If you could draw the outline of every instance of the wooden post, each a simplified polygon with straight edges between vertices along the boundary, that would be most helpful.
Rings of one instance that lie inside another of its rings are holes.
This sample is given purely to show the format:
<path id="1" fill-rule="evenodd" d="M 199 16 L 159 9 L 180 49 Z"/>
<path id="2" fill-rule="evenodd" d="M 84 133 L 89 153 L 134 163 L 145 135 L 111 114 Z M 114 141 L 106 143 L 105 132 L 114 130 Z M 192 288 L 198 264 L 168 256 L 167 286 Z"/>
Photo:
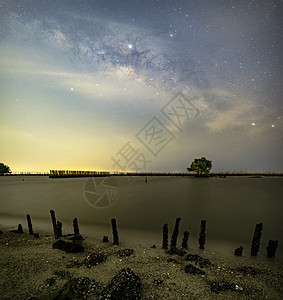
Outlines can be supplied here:
<path id="1" fill-rule="evenodd" d="M 201 220 L 201 229 L 198 241 L 199 241 L 199 247 L 200 249 L 204 249 L 205 241 L 206 233 L 205 235 L 206 227 L 206 220 Z"/>
<path id="2" fill-rule="evenodd" d="M 236 256 L 242 256 L 243 248 L 241 245 L 240 247 L 235 249 L 234 254 Z"/>
<path id="3" fill-rule="evenodd" d="M 171 241 L 170 248 L 173 249 L 177 248 L 177 241 L 179 230 L 179 226 L 181 218 L 176 218 L 175 226 L 174 229 L 173 233 L 171 237 Z"/>
<path id="4" fill-rule="evenodd" d="M 117 219 L 113 218 L 111 220 L 112 227 L 113 237 L 113 245 L 119 245 L 118 231 L 117 230 L 116 220 Z"/>
<path id="5" fill-rule="evenodd" d="M 256 225 L 252 242 L 251 249 L 251 254 L 252 256 L 256 256 L 259 250 L 260 244 L 261 234 L 262 236 L 263 224 L 261 223 L 257 224 Z"/>
<path id="6" fill-rule="evenodd" d="M 23 229 L 21 224 L 18 224 L 18 233 L 22 234 L 23 233 Z"/>
<path id="7" fill-rule="evenodd" d="M 31 220 L 31 218 L 29 214 L 28 213 L 26 217 L 27 217 L 28 226 L 29 230 L 29 234 L 32 235 L 33 235 L 33 230 Z"/>
<path id="8" fill-rule="evenodd" d="M 163 229 L 163 238 L 162 249 L 168 249 L 168 224 L 166 224 L 168 223 L 164 224 Z"/>
<path id="9" fill-rule="evenodd" d="M 79 232 L 79 228 L 77 218 L 74 218 L 73 222 L 74 234 L 76 235 L 81 234 Z"/>
<path id="10" fill-rule="evenodd" d="M 269 239 L 268 246 L 266 248 L 267 252 L 267 256 L 268 258 L 272 258 L 274 257 L 276 252 L 276 248 L 278 247 L 278 241 L 270 240 Z"/>
<path id="11" fill-rule="evenodd" d="M 184 234 L 182 244 L 182 249 L 188 249 L 188 244 L 189 232 L 185 231 Z"/>
<path id="12" fill-rule="evenodd" d="M 55 238 L 58 239 L 60 237 L 62 237 L 62 223 L 59 221 L 58 220 L 56 225 L 55 232 Z"/>
<path id="13" fill-rule="evenodd" d="M 50 210 L 51 218 L 53 227 L 53 231 L 56 239 L 56 219 L 54 210 Z"/>

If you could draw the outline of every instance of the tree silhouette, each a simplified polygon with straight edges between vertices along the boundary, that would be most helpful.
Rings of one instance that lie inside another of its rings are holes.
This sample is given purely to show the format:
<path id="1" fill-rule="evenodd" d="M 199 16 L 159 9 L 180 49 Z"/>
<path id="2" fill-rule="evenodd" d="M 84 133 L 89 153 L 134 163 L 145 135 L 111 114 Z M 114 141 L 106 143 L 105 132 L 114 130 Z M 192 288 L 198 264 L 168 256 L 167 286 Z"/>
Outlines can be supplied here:
<path id="1" fill-rule="evenodd" d="M 197 172 L 197 175 L 200 176 L 203 174 L 209 174 L 210 171 L 212 167 L 212 161 L 208 160 L 204 157 L 201 158 L 197 159 L 196 159 L 191 163 L 190 167 L 187 168 L 188 171 L 193 171 Z"/>
<path id="2" fill-rule="evenodd" d="M 2 163 L 0 163 L 0 174 L 12 173 L 11 172 L 10 167 Z"/>

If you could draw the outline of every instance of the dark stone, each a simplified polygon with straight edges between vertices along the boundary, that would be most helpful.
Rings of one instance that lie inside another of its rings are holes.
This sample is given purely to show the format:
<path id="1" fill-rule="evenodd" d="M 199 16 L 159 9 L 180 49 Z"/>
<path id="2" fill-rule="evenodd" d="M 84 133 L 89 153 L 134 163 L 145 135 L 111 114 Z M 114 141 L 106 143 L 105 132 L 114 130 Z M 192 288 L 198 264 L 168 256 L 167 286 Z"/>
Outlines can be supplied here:
<path id="1" fill-rule="evenodd" d="M 152 248 L 156 248 L 156 245 L 155 244 L 150 247 Z"/>
<path id="2" fill-rule="evenodd" d="M 101 292 L 101 285 L 97 282 L 95 280 L 91 280 L 87 277 L 82 277 L 78 278 L 75 278 L 68 280 L 54 300 L 60 300 L 81 299 L 87 299 L 91 296 L 98 296 L 94 299 L 97 299 L 100 292 Z"/>
<path id="3" fill-rule="evenodd" d="M 199 241 L 199 247 L 200 249 L 204 249 L 206 234 L 205 235 L 206 227 L 206 220 L 202 220 L 201 223 L 201 229 L 198 241 Z"/>
<path id="4" fill-rule="evenodd" d="M 109 242 L 108 236 L 103 236 L 103 241 L 104 243 Z"/>
<path id="5" fill-rule="evenodd" d="M 202 270 L 198 268 L 197 268 L 191 264 L 189 264 L 185 266 L 185 272 L 190 274 L 197 275 L 205 275 L 205 272 Z"/>
<path id="6" fill-rule="evenodd" d="M 189 232 L 185 231 L 184 234 L 181 248 L 184 249 L 188 250 L 186 249 L 188 249 L 188 244 Z"/>
<path id="7" fill-rule="evenodd" d="M 267 257 L 269 258 L 273 258 L 275 256 L 277 247 L 278 247 L 278 241 L 270 240 L 269 239 L 268 246 L 266 247 L 267 253 Z"/>
<path id="8" fill-rule="evenodd" d="M 74 233 L 75 235 L 79 235 L 80 234 L 79 229 L 77 218 L 74 218 L 73 223 Z"/>
<path id="9" fill-rule="evenodd" d="M 23 234 L 23 229 L 21 224 L 18 224 L 18 228 L 17 232 L 21 234 Z"/>
<path id="10" fill-rule="evenodd" d="M 118 231 L 117 230 L 116 219 L 114 218 L 112 219 L 111 220 L 112 229 L 113 235 L 113 245 L 119 245 Z"/>
<path id="11" fill-rule="evenodd" d="M 53 277 L 49 278 L 47 278 L 45 282 L 46 286 L 48 287 L 52 286 L 56 283 L 56 279 Z"/>
<path id="12" fill-rule="evenodd" d="M 106 260 L 106 256 L 103 254 L 98 252 L 94 252 L 94 253 L 89 254 L 86 258 L 84 262 L 84 263 L 89 269 L 91 266 L 98 265 L 100 263 L 104 262 Z"/>
<path id="13" fill-rule="evenodd" d="M 66 252 L 67 253 L 73 253 L 82 252 L 84 251 L 84 247 L 78 244 L 70 242 L 66 242 L 62 240 L 59 240 L 53 244 L 52 248 L 54 249 L 58 249 Z"/>
<path id="14" fill-rule="evenodd" d="M 252 242 L 251 249 L 251 254 L 252 256 L 256 256 L 259 250 L 260 244 L 261 234 L 262 236 L 263 224 L 261 223 L 257 224 L 256 225 Z"/>
<path id="15" fill-rule="evenodd" d="M 163 229 L 163 240 L 162 249 L 168 249 L 168 224 L 164 224 Z"/>
<path id="16" fill-rule="evenodd" d="M 135 275 L 133 271 L 129 268 L 125 268 L 120 271 L 118 275 L 116 275 L 106 287 L 103 291 L 100 299 L 124 300 L 136 300 L 141 299 L 141 281 L 139 277 L 140 276 Z"/>
<path id="17" fill-rule="evenodd" d="M 219 293 L 225 291 L 237 291 L 237 285 L 233 284 L 235 283 L 231 283 L 224 281 L 220 282 L 212 282 L 211 285 L 211 291 L 215 293 Z"/>
<path id="18" fill-rule="evenodd" d="M 186 251 L 175 248 L 171 248 L 170 250 L 166 252 L 167 254 L 172 255 L 184 256 L 186 253 Z"/>
<path id="19" fill-rule="evenodd" d="M 202 268 L 207 267 L 211 265 L 211 262 L 209 260 L 202 257 L 196 254 L 188 254 L 185 259 L 187 261 L 193 262 L 197 264 Z"/>
<path id="20" fill-rule="evenodd" d="M 243 248 L 241 245 L 239 248 L 235 249 L 234 254 L 236 256 L 242 256 Z"/>
<path id="21" fill-rule="evenodd" d="M 26 215 L 28 224 L 29 232 L 30 235 L 33 235 L 33 230 L 32 225 L 31 218 L 29 214 Z"/>
<path id="22" fill-rule="evenodd" d="M 39 238 L 39 233 L 34 233 L 33 236 L 34 234 L 34 238 Z"/>
<path id="23" fill-rule="evenodd" d="M 134 252 L 134 250 L 132 249 L 123 249 L 118 251 L 118 254 L 120 257 L 124 257 L 132 255 Z"/>
<path id="24" fill-rule="evenodd" d="M 172 236 L 171 237 L 171 241 L 170 248 L 173 249 L 171 248 L 176 248 L 177 246 L 177 241 L 179 230 L 179 226 L 181 218 L 176 218 L 175 226 L 173 232 Z"/>

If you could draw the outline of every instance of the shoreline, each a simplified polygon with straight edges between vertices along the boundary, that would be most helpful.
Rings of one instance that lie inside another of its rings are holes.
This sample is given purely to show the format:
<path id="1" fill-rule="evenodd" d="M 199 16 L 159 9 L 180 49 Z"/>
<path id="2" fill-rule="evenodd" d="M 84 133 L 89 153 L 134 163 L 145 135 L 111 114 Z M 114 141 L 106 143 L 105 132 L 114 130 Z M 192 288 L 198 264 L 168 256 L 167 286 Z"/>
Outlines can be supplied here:
<path id="1" fill-rule="evenodd" d="M 258 252 L 257 256 L 250 256 L 251 239 L 242 241 L 236 240 L 211 237 L 207 233 L 205 251 L 209 253 L 217 253 L 229 260 L 234 258 L 234 250 L 240 246 L 243 246 L 243 252 L 241 257 L 251 261 L 271 263 L 283 264 L 283 257 L 280 244 L 277 249 L 275 257 L 271 259 L 267 257 L 267 253 L 266 248 L 267 244 L 265 240 L 261 239 L 259 252 Z M 144 247 L 149 247 L 155 244 L 157 248 L 161 249 L 162 245 L 162 229 L 160 226 L 159 230 L 124 227 L 118 224 L 118 232 L 122 242 L 126 244 L 130 244 L 136 246 L 144 245 Z M 80 221 L 79 224 L 80 229 L 84 237 L 88 240 L 100 240 L 105 235 L 112 236 L 111 226 L 110 222 L 107 224 L 97 224 L 85 223 Z M 26 223 L 26 217 L 21 215 L 19 216 L 5 216 L 0 214 L 1 219 L 0 228 L 9 228 L 9 230 L 14 230 L 18 228 L 14 224 L 24 224 L 24 231 L 28 234 L 28 229 Z M 51 229 L 52 226 L 50 218 L 32 217 L 33 223 L 33 228 L 37 231 L 43 232 L 52 236 Z M 198 234 L 190 234 L 188 239 L 189 249 L 195 249 L 199 251 Z M 67 234 L 73 230 L 73 226 L 72 221 L 65 219 L 60 219 L 63 223 L 63 234 Z M 178 239 L 177 246 L 181 246 L 183 236 L 180 232 Z M 172 233 L 173 227 L 169 233 L 169 239 Z"/>
<path id="2" fill-rule="evenodd" d="M 190 248 L 184 256 L 172 255 L 168 254 L 156 244 L 156 249 L 148 246 L 134 244 L 128 241 L 121 241 L 119 246 L 113 246 L 111 240 L 107 243 L 103 243 L 101 238 L 87 238 L 81 243 L 85 249 L 84 253 L 66 253 L 57 249 L 52 249 L 52 245 L 56 241 L 52 233 L 40 230 L 38 239 L 26 233 L 22 234 L 10 232 L 11 228 L 1 226 L 0 228 L 3 232 L 0 236 L 1 266 L 0 293 L 4 299 L 26 299 L 33 297 L 32 299 L 54 299 L 69 279 L 85 277 L 98 282 L 104 289 L 123 268 L 129 268 L 140 278 L 142 299 L 279 299 L 283 293 L 282 281 L 283 275 L 282 264 L 271 259 L 268 261 L 252 260 L 248 257 L 226 257 L 214 252 Z M 99 253 L 104 255 L 106 260 L 89 268 L 85 265 L 73 267 L 66 267 L 75 261 L 83 261 L 90 253 Z M 188 261 L 184 258 L 189 254 L 195 254 L 204 259 L 209 260 L 210 264 L 202 267 L 195 261 Z M 187 265 L 192 265 L 197 269 L 203 271 L 198 274 L 190 274 L 185 271 Z M 132 248 L 133 252 L 128 255 L 122 255 L 119 251 Z M 89 293 L 86 299 L 99 299 L 99 297 Z M 67 241 L 66 237 L 61 239 Z"/>

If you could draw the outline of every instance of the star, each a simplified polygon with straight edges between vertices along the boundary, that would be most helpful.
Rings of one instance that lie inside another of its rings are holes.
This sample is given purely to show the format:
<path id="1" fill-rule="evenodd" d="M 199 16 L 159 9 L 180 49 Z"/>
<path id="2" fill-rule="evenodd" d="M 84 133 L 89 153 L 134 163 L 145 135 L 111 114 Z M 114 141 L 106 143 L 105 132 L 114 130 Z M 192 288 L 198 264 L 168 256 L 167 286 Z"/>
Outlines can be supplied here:
<path id="1" fill-rule="evenodd" d="M 129 44 L 128 47 L 130 49 L 134 48 L 133 47 L 132 44 Z"/>
<path id="2" fill-rule="evenodd" d="M 251 123 L 252 127 L 253 126 L 257 125 L 255 123 Z"/>

